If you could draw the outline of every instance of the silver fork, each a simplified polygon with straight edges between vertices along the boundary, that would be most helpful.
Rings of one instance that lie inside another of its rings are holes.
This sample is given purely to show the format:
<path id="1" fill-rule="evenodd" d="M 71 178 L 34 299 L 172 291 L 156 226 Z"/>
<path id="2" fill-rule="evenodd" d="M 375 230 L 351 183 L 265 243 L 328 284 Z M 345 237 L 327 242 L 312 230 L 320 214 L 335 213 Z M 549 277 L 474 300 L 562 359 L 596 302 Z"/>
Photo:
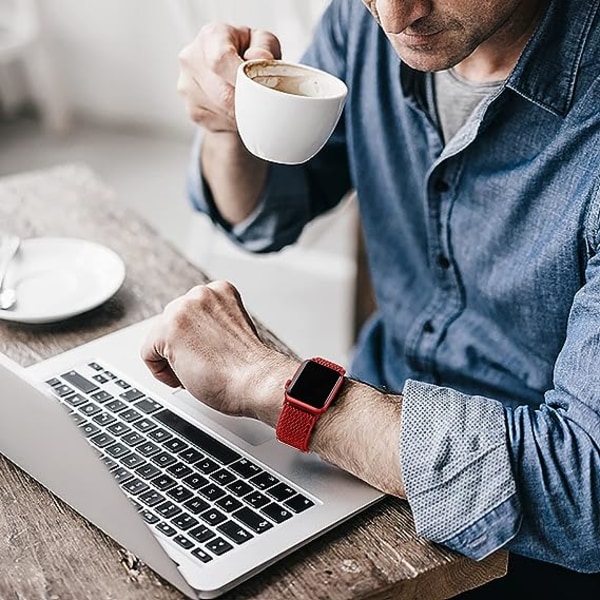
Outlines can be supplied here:
<path id="1" fill-rule="evenodd" d="M 12 260 L 16 254 L 21 244 L 21 239 L 15 235 L 5 235 L 1 238 L 0 249 L 0 310 L 10 310 L 16 304 L 16 290 L 13 288 L 5 288 L 4 285 L 5 278 Z"/>

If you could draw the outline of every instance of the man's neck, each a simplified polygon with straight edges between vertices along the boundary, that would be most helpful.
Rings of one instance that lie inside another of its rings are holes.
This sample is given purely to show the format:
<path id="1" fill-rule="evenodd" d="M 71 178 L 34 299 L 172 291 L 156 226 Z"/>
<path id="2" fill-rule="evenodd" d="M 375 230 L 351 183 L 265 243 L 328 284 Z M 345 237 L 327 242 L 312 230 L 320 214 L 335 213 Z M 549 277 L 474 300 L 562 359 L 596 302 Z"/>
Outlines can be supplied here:
<path id="1" fill-rule="evenodd" d="M 549 3 L 549 0 L 536 0 L 529 2 L 523 2 L 517 12 L 497 30 L 495 34 L 482 43 L 473 53 L 454 67 L 455 71 L 463 77 L 474 82 L 487 82 L 505 80 L 516 64 L 526 44 L 535 30 Z"/>

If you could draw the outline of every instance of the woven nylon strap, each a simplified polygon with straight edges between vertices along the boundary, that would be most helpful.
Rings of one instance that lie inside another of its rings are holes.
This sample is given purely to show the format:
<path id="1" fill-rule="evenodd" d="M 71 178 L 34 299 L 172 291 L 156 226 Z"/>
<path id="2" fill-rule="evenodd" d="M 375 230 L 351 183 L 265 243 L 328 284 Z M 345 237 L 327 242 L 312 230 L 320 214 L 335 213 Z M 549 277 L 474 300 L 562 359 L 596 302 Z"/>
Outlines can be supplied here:
<path id="1" fill-rule="evenodd" d="M 309 439 L 315 424 L 320 415 L 311 413 L 286 400 L 285 401 L 276 426 L 276 436 L 278 440 L 305 452 L 309 451 Z M 310 359 L 311 360 L 338 372 L 343 376 L 346 371 L 338 365 L 319 357 Z"/>

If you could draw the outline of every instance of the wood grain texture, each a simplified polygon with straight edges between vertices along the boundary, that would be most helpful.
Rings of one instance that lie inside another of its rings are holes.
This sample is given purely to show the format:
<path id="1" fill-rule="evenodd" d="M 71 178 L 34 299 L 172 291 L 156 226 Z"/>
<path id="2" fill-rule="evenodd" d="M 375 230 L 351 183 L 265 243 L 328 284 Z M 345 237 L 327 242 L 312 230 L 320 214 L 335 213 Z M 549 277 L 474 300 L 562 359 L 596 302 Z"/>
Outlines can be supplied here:
<path id="1" fill-rule="evenodd" d="M 71 165 L 0 179 L 0 228 L 25 236 L 74 236 L 96 241 L 114 249 L 126 262 L 127 274 L 123 287 L 114 297 L 97 309 L 58 324 L 30 326 L 0 321 L 0 351 L 25 366 L 157 313 L 173 298 L 208 279 L 135 214 L 119 203 L 112 192 L 84 165 Z M 360 598 L 378 600 L 401 598 L 430 600 L 448 598 L 506 573 L 506 553 L 498 552 L 478 564 L 416 536 L 408 503 L 388 497 L 370 509 L 284 559 L 222 598 L 274 600 L 293 598 L 340 600 Z M 0 600 L 19 600 L 176 600 L 184 596 L 4 458 L 0 457 Z M 287 348 L 262 326 L 260 335 L 284 352 Z"/>

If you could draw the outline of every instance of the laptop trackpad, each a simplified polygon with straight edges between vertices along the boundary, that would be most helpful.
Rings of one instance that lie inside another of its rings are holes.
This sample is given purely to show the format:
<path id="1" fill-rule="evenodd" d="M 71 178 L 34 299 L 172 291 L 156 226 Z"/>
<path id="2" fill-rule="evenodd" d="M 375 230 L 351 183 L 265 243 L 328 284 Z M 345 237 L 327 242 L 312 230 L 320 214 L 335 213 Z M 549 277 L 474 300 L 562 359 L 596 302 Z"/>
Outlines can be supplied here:
<path id="1" fill-rule="evenodd" d="M 198 411 L 251 445 L 257 446 L 271 440 L 275 437 L 274 431 L 272 428 L 257 420 L 244 417 L 238 417 L 226 415 L 207 406 L 193 397 L 186 389 L 180 389 L 173 392 L 173 396 L 179 400 L 185 400 L 185 402 L 192 402 L 194 412 Z"/>

